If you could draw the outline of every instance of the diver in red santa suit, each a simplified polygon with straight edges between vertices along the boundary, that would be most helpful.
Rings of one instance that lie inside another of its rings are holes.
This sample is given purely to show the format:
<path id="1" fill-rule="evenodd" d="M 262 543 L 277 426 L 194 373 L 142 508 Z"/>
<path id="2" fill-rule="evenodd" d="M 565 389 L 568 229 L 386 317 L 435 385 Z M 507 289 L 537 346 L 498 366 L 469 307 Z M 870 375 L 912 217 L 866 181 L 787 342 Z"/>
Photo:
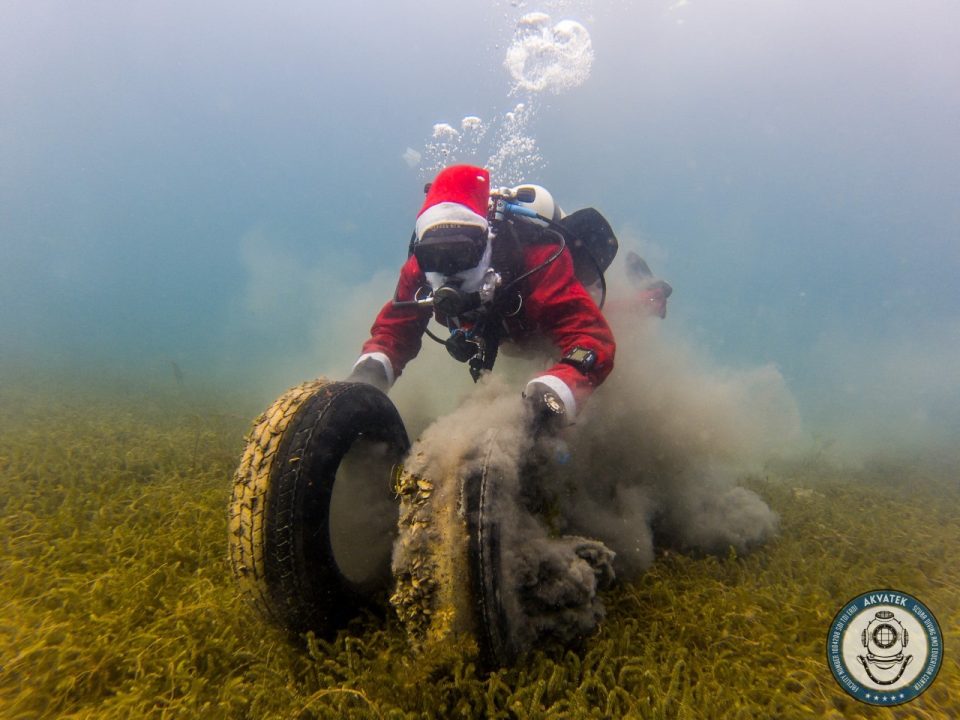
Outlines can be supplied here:
<path id="1" fill-rule="evenodd" d="M 439 339 L 456 359 L 468 363 L 474 379 L 492 369 L 500 343 L 511 342 L 521 346 L 546 339 L 555 347 L 556 364 L 531 378 L 523 390 L 536 430 L 558 428 L 570 423 L 587 398 L 613 370 L 615 349 L 614 337 L 596 302 L 575 274 L 572 235 L 560 224 L 561 214 L 547 190 L 529 185 L 524 192 L 497 191 L 491 199 L 488 171 L 478 167 L 461 165 L 444 168 L 430 186 L 417 219 L 409 257 L 402 268 L 393 300 L 385 304 L 377 317 L 348 381 L 365 382 L 387 391 L 410 360 L 417 356 L 431 316 L 448 328 L 449 336 Z M 609 239 L 615 253 L 616 243 L 611 230 Z"/>

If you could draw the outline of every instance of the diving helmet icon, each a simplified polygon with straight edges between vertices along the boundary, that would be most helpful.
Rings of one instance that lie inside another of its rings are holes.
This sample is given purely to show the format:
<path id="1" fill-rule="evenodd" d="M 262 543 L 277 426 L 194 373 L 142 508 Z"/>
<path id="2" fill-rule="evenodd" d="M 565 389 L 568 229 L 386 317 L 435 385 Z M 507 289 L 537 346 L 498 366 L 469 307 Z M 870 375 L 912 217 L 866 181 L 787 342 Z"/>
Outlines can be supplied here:
<path id="1" fill-rule="evenodd" d="M 909 640 L 908 631 L 890 610 L 881 610 L 876 612 L 874 617 L 863 630 L 861 634 L 861 642 L 866 651 L 866 656 L 858 655 L 858 659 L 873 682 L 879 685 L 891 685 L 900 679 L 913 656 L 903 654 Z"/>

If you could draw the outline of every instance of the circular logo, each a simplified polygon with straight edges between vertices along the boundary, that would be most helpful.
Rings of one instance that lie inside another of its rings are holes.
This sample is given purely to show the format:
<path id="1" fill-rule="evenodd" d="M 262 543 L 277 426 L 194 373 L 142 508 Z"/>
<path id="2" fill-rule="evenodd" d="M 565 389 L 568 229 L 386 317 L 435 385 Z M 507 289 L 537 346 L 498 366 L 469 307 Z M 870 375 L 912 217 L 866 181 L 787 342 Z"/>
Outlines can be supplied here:
<path id="1" fill-rule="evenodd" d="M 932 613 L 923 603 L 905 592 L 894 590 L 873 590 L 853 598 L 835 616 L 827 636 L 827 657 L 830 668 L 837 681 L 846 692 L 860 701 L 873 705 L 894 706 L 913 700 L 931 685 L 940 669 L 943 653 L 943 640 L 939 625 Z"/>

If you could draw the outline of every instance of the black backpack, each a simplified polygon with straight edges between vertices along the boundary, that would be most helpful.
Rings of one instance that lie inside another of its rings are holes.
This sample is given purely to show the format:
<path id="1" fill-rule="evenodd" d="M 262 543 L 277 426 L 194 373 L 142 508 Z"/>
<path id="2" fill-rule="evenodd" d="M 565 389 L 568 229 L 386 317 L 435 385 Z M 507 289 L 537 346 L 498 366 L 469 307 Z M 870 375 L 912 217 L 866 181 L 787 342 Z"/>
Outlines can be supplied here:
<path id="1" fill-rule="evenodd" d="M 598 283 L 605 285 L 603 275 L 614 259 L 618 250 L 618 241 L 610 225 L 604 217 L 594 208 L 584 208 L 562 218 L 559 223 L 565 231 L 567 245 L 573 258 L 575 275 L 586 288 Z"/>

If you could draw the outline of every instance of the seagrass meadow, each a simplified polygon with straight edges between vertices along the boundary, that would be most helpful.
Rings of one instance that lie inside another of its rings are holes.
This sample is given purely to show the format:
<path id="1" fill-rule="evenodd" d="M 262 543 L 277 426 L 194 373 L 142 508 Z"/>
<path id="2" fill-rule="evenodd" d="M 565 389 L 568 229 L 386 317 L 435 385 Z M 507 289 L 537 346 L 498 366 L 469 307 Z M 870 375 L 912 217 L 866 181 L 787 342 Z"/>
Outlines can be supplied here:
<path id="1" fill-rule="evenodd" d="M 509 668 L 486 674 L 478 670 L 468 649 L 453 647 L 444 657 L 417 657 L 392 614 L 362 616 L 333 639 L 293 638 L 263 622 L 239 597 L 226 560 L 226 510 L 231 480 L 251 418 L 260 410 L 248 400 L 136 386 L 82 389 L 22 378 L 0 387 L 0 718 L 762 718 L 944 718 L 960 716 L 960 670 L 955 649 L 960 646 L 960 496 L 956 471 L 932 475 L 912 461 L 844 472 L 815 461 L 780 467 L 744 480 L 781 514 L 779 538 L 749 556 L 695 557 L 662 550 L 653 568 L 632 583 L 621 583 L 605 597 L 609 613 L 598 634 L 574 648 L 546 647 Z M 848 598 L 879 586 L 901 588 L 919 597 L 936 614 L 945 638 L 944 664 L 933 686 L 911 705 L 880 709 L 858 703 L 839 689 L 826 663 L 825 639 L 832 617 Z"/>

